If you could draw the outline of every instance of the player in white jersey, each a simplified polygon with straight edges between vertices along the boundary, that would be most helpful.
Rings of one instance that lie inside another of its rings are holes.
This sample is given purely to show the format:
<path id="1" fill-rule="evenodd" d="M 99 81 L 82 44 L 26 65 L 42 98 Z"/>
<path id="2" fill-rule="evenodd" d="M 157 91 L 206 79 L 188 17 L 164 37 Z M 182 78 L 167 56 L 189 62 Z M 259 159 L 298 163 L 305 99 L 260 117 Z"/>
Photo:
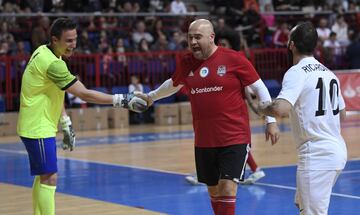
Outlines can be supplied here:
<path id="1" fill-rule="evenodd" d="M 344 119 L 346 114 L 345 109 L 345 104 L 341 93 L 339 80 L 332 72 L 314 58 L 312 54 L 316 45 L 318 37 L 316 30 L 310 22 L 306 22 L 295 26 L 291 31 L 288 46 L 289 56 L 291 56 L 293 66 L 285 73 L 280 94 L 271 104 L 264 104 L 260 106 L 259 111 L 264 114 L 275 116 L 290 116 L 293 135 L 297 145 L 298 156 L 297 181 L 297 186 L 295 202 L 299 208 L 300 214 L 309 215 L 320 215 L 327 214 L 332 188 L 345 164 L 347 159 L 347 152 L 346 145 L 340 133 L 340 119 Z"/>

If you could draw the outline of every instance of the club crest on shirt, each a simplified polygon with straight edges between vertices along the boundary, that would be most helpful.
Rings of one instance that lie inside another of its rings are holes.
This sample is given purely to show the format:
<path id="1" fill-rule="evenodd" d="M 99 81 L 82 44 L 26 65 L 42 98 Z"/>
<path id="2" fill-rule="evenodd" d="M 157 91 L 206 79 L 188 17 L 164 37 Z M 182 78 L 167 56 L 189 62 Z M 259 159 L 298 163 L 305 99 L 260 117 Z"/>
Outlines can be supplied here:
<path id="1" fill-rule="evenodd" d="M 217 70 L 217 74 L 222 77 L 223 76 L 226 74 L 226 66 L 224 65 L 220 65 Z"/>
<path id="2" fill-rule="evenodd" d="M 200 69 L 200 75 L 203 79 L 204 78 L 209 74 L 209 69 L 206 67 L 204 67 Z"/>

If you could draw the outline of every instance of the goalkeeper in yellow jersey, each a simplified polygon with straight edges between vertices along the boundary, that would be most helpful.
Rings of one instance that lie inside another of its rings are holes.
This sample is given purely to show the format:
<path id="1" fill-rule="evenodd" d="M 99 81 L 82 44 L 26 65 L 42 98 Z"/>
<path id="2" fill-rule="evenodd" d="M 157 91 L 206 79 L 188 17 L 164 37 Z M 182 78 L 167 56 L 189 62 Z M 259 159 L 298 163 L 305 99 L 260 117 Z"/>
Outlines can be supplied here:
<path id="1" fill-rule="evenodd" d="M 111 95 L 87 89 L 76 77 L 71 74 L 62 58 L 71 56 L 76 46 L 77 36 L 76 25 L 71 19 L 65 18 L 59 18 L 54 21 L 50 29 L 50 43 L 39 47 L 34 51 L 28 63 L 22 78 L 20 101 L 20 110 L 17 128 L 17 132 L 25 146 L 28 153 L 31 171 L 31 175 L 35 175 L 32 194 L 33 198 L 33 213 L 37 215 L 51 215 L 55 214 L 55 202 L 54 198 L 57 181 L 57 168 L 56 139 L 57 125 L 60 119 L 64 136 L 62 145 L 63 149 L 73 150 L 75 143 L 75 135 L 71 126 L 71 122 L 63 107 L 64 97 L 65 91 L 70 93 L 78 97 L 87 102 L 101 104 L 112 104 L 116 107 L 120 107 L 127 108 L 133 111 L 140 112 L 145 110 L 147 106 L 145 101 L 134 96 L 134 94 L 119 94 Z"/>

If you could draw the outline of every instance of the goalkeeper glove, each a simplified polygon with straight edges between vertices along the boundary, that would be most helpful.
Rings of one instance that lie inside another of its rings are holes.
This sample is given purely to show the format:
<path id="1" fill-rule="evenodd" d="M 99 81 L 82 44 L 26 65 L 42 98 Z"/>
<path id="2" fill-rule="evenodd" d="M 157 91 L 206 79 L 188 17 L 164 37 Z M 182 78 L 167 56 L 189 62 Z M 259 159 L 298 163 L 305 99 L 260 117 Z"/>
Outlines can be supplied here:
<path id="1" fill-rule="evenodd" d="M 61 144 L 62 149 L 65 150 L 69 149 L 72 152 L 75 147 L 75 133 L 73 129 L 71 121 L 69 116 L 63 116 L 60 118 L 60 122 L 62 127 L 63 135 L 64 135 L 63 140 Z"/>
<path id="2" fill-rule="evenodd" d="M 113 95 L 113 103 L 114 107 L 122 107 L 138 113 L 144 112 L 148 108 L 147 103 L 146 101 L 138 97 L 136 97 L 133 93 L 130 93 L 126 94 L 117 94 Z"/>

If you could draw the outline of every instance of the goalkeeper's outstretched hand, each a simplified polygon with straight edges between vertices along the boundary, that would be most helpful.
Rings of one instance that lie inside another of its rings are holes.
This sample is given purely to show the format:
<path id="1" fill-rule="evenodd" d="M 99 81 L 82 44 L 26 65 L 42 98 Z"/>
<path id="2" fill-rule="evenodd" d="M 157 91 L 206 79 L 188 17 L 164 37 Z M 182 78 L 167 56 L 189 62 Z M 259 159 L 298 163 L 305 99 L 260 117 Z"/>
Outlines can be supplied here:
<path id="1" fill-rule="evenodd" d="M 146 101 L 134 95 L 136 94 L 133 93 L 130 93 L 126 94 L 115 94 L 113 97 L 113 103 L 114 107 L 122 107 L 130 110 L 134 112 L 140 113 L 145 111 L 148 109 L 148 105 Z"/>
<path id="2" fill-rule="evenodd" d="M 62 116 L 60 119 L 61 127 L 62 125 L 63 137 L 64 135 L 63 140 L 61 144 L 62 149 L 65 150 L 69 149 L 72 152 L 75 147 L 75 141 L 76 143 L 75 133 L 69 116 Z"/>

